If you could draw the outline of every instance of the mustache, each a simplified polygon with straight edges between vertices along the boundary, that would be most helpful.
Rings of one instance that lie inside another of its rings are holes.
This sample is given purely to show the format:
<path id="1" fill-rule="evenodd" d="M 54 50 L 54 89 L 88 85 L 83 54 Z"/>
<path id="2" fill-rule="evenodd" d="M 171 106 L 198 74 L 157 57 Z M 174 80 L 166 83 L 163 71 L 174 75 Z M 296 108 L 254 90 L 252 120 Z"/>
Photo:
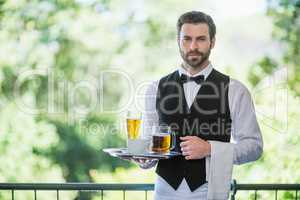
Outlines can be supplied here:
<path id="1" fill-rule="evenodd" d="M 202 56 L 205 54 L 202 52 L 200 52 L 197 50 L 193 51 L 191 51 L 187 53 L 187 56 L 192 55 L 198 55 Z"/>

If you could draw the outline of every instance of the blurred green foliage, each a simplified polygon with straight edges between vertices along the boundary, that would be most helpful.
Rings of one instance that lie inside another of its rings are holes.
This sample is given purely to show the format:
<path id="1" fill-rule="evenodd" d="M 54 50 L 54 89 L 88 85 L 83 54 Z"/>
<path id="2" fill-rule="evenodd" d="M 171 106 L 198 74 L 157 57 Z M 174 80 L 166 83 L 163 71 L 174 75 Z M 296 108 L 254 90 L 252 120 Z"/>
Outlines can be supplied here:
<path id="1" fill-rule="evenodd" d="M 260 124 L 265 126 L 261 126 L 264 140 L 264 153 L 261 159 L 253 164 L 249 164 L 246 168 L 236 167 L 235 175 L 241 179 L 256 182 L 256 180 L 266 180 L 277 183 L 298 183 L 300 179 L 299 169 L 300 165 L 300 160 L 298 156 L 300 136 L 299 131 L 299 119 L 300 73 L 300 1 L 280 0 L 272 0 L 268 2 L 268 8 L 267 15 L 272 19 L 273 25 L 273 31 L 272 36 L 279 49 L 280 57 L 273 57 L 270 55 L 265 55 L 254 64 L 252 65 L 248 74 L 248 79 L 256 92 L 256 98 L 260 107 L 269 108 L 265 110 L 258 110 L 264 116 L 260 118 Z M 293 192 L 284 191 L 278 193 L 278 199 L 294 199 L 297 195 Z M 260 192 L 259 196 L 263 199 L 270 199 L 275 193 Z M 250 193 L 250 199 L 254 199 L 254 195 Z M 280 125 L 282 127 L 277 129 Z M 264 88 L 260 91 L 263 86 Z"/>
<path id="2" fill-rule="evenodd" d="M 130 94 L 128 90 L 128 83 L 121 75 L 109 73 L 101 79 L 103 72 L 116 69 L 133 78 L 135 82 L 147 81 L 171 71 L 178 63 L 179 57 L 176 39 L 176 22 L 178 15 L 192 8 L 202 8 L 197 0 L 186 1 L 183 5 L 182 0 L 146 1 L 100 0 L 50 0 L 46 1 L 32 0 L 9 1 L 0 0 L 0 173 L 0 182 L 105 182 L 108 175 L 111 182 L 127 182 L 135 180 L 141 182 L 135 170 L 126 170 L 133 165 L 115 158 L 109 157 L 100 150 L 106 147 L 120 147 L 125 145 L 125 138 L 122 129 L 118 128 L 119 123 L 116 113 L 110 114 L 103 112 L 121 108 Z M 297 98 L 289 101 L 288 134 L 276 134 L 267 126 L 275 127 L 279 124 L 277 120 L 270 123 L 264 119 L 260 119 L 265 144 L 264 155 L 259 161 L 236 168 L 234 178 L 244 181 L 280 182 L 287 183 L 299 181 L 299 156 L 295 152 L 299 151 L 298 144 L 300 140 L 298 122 L 300 118 Z M 288 83 L 291 91 L 299 97 L 299 68 L 300 64 L 299 45 L 300 30 L 299 21 L 299 7 L 295 7 L 295 1 L 282 0 L 280 1 L 270 1 L 268 14 L 274 21 L 274 38 L 283 46 L 282 58 L 278 59 L 266 56 L 253 65 L 249 74 L 249 81 L 254 86 L 258 85 L 265 77 L 270 76 L 283 65 L 288 67 Z M 258 96 L 264 99 L 256 104 L 268 109 L 265 113 L 273 113 L 271 100 L 275 100 L 270 91 Z M 285 192 L 282 198 L 289 198 L 292 194 Z M 72 194 L 62 199 L 76 198 L 76 194 Z M 84 194 L 80 199 L 90 199 L 89 194 Z M 266 200 L 271 196 L 261 196 Z M 1 193 L 3 199 L 9 198 Z M 293 153 L 287 155 L 286 151 Z M 150 177 L 150 173 L 144 176 Z"/>
<path id="3" fill-rule="evenodd" d="M 109 1 L 96 1 L 89 4 L 69 0 L 59 1 L 0 1 L 0 45 L 0 109 L 0 156 L 1 160 L 0 171 L 0 182 L 50 182 L 94 182 L 92 172 L 97 170 L 112 172 L 118 167 L 131 167 L 129 163 L 110 157 L 102 152 L 101 148 L 126 145 L 121 130 L 115 128 L 117 120 L 115 115 L 101 114 L 98 107 L 94 108 L 90 106 L 92 100 L 96 99 L 99 105 L 98 96 L 101 95 L 105 97 L 106 109 L 111 105 L 118 105 L 121 98 L 122 84 L 116 89 L 112 90 L 109 84 L 100 85 L 103 90 L 94 92 L 85 87 L 77 89 L 77 85 L 83 80 L 89 80 L 90 85 L 94 84 L 93 80 L 98 80 L 102 70 L 109 68 L 113 57 L 123 52 L 126 48 L 126 41 L 117 30 L 121 23 L 111 24 L 103 12 L 108 8 Z M 82 108 L 84 112 L 76 112 L 76 108 Z M 114 80 L 123 83 L 118 76 Z M 82 199 L 89 198 L 88 195 L 80 198 Z M 99 12 L 94 8 L 100 8 Z M 87 24 L 87 20 L 93 22 Z"/>
<path id="4" fill-rule="evenodd" d="M 249 80 L 253 85 L 257 85 L 263 78 L 274 73 L 276 70 L 280 70 L 283 66 L 287 68 L 288 72 L 288 84 L 291 90 L 296 96 L 300 96 L 300 29 L 300 0 L 269 0 L 268 15 L 273 19 L 273 38 L 279 42 L 282 49 L 282 56 L 279 60 L 271 57 L 267 56 L 258 61 L 251 69 L 249 75 Z"/>
<path id="5" fill-rule="evenodd" d="M 122 77 L 108 74 L 101 80 L 103 71 L 113 69 L 117 66 L 119 71 L 130 67 L 130 73 L 138 73 L 142 70 L 140 61 L 146 63 L 152 73 L 158 66 L 159 61 L 154 58 L 161 42 L 171 40 L 173 35 L 156 19 L 145 16 L 138 17 L 135 12 L 128 7 L 126 2 L 105 0 L 99 1 L 75 1 L 71 0 L 53 1 L 26 0 L 18 1 L 10 1 L 0 0 L 0 7 L 0 103 L 1 107 L 0 148 L 1 163 L 0 172 L 0 181 L 4 182 L 9 181 L 94 181 L 91 171 L 98 170 L 112 172 L 118 167 L 131 167 L 129 163 L 108 156 L 100 150 L 105 147 L 124 146 L 125 142 L 122 130 L 117 127 L 119 123 L 115 114 L 106 114 L 102 111 L 118 110 L 127 86 Z M 153 49 L 153 54 L 141 54 L 145 45 L 149 50 Z M 82 87 L 81 83 L 87 83 Z M 53 170 L 53 176 L 49 169 Z M 44 164 L 39 162 L 45 160 Z"/>

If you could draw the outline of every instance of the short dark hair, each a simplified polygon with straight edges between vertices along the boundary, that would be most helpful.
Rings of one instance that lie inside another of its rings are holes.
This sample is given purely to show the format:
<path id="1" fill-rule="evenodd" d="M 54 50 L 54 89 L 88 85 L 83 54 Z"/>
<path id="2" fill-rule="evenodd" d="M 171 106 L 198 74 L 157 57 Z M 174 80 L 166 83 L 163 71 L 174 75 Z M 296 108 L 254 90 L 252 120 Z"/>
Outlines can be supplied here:
<path id="1" fill-rule="evenodd" d="M 179 39 L 181 29 L 183 25 L 184 24 L 188 23 L 189 24 L 193 24 L 204 23 L 208 25 L 209 29 L 210 40 L 211 40 L 215 37 L 216 31 L 216 27 L 214 22 L 212 18 L 208 15 L 202 12 L 198 11 L 191 11 L 185 13 L 180 16 L 177 22 L 177 31 L 178 37 Z"/>

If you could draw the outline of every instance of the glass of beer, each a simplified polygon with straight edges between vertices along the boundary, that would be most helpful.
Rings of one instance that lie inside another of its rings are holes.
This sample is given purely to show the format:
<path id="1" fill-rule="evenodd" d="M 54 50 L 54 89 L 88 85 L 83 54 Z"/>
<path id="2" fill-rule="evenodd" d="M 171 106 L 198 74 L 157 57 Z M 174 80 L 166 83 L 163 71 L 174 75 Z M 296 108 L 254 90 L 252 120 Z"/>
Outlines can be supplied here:
<path id="1" fill-rule="evenodd" d="M 127 133 L 128 139 L 135 140 L 139 138 L 140 129 L 141 123 L 141 112 L 137 111 L 135 111 L 129 110 L 131 111 L 127 111 L 126 123 L 127 125 Z"/>
<path id="2" fill-rule="evenodd" d="M 164 126 L 153 126 L 152 129 L 152 134 L 151 147 L 150 147 L 152 152 L 157 153 L 167 153 L 171 150 L 175 148 L 175 140 L 176 138 L 174 133 L 172 132 L 170 127 L 168 126 L 162 125 Z"/>

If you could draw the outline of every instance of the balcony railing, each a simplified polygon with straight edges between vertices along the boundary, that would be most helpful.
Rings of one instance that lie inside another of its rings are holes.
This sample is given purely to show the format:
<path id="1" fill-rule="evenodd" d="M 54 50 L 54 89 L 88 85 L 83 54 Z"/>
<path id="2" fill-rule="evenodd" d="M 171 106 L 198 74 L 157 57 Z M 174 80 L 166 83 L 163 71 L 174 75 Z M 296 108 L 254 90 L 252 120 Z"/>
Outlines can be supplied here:
<path id="1" fill-rule="evenodd" d="M 86 192 L 95 192 L 99 195 L 101 200 L 110 199 L 109 197 L 105 197 L 104 193 L 107 191 L 121 191 L 123 195 L 122 194 L 122 199 L 125 200 L 127 191 L 140 191 L 144 192 L 144 197 L 140 197 L 139 199 L 149 199 L 148 192 L 154 190 L 154 184 L 105 184 L 83 183 L 0 183 L 0 191 L 6 190 L 11 192 L 11 200 L 15 200 L 15 191 L 33 191 L 33 200 L 38 200 L 37 194 L 44 191 L 54 191 L 56 194 L 56 200 L 60 200 L 60 192 L 65 191 L 78 191 L 79 193 L 83 191 Z M 274 199 L 278 200 L 278 191 L 292 191 L 294 192 L 293 196 L 288 199 L 300 200 L 300 196 L 299 194 L 300 188 L 300 184 L 239 184 L 234 180 L 231 185 L 231 200 L 235 200 L 236 196 L 239 191 L 253 191 L 254 193 L 250 199 L 259 199 L 258 192 L 265 191 L 274 191 Z M 79 197 L 80 200 L 80 194 Z"/>
<path id="2" fill-rule="evenodd" d="M 294 192 L 294 195 L 293 196 L 288 198 L 290 200 L 300 200 L 299 192 L 300 190 L 300 184 L 237 184 L 236 180 L 233 180 L 232 184 L 231 185 L 231 200 L 235 200 L 235 197 L 238 191 L 252 191 L 254 192 L 253 199 L 255 200 L 259 199 L 259 195 L 258 194 L 259 191 L 273 191 L 274 193 L 274 199 L 277 200 L 278 198 L 278 192 L 281 191 L 290 191 Z"/>

